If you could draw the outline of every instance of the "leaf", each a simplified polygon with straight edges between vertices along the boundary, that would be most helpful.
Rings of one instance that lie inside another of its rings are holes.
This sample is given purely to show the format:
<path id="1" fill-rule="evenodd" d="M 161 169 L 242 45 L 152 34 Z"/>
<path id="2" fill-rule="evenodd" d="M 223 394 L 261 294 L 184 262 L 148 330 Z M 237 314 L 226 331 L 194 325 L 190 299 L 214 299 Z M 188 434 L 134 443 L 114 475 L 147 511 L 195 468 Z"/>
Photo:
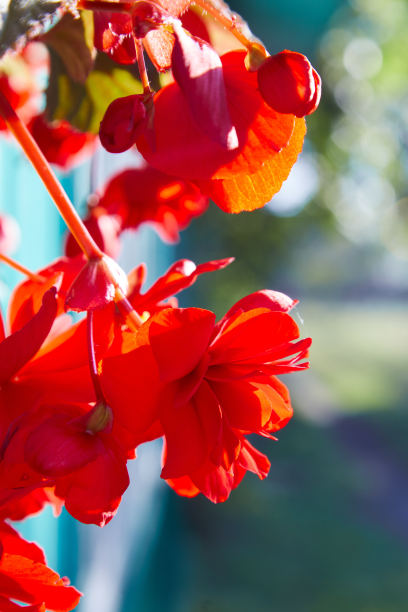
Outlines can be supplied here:
<path id="1" fill-rule="evenodd" d="M 57 12 L 61 9 L 67 10 L 68 2 L 61 2 L 61 0 L 10 0 L 7 4 L 3 1 L 0 10 L 0 57 L 9 50 L 24 44 L 31 38 L 37 36 L 50 26 L 54 19 L 58 17 Z"/>
<path id="2" fill-rule="evenodd" d="M 46 109 L 47 115 L 50 119 L 66 119 L 77 129 L 98 134 L 100 123 L 108 106 L 114 99 L 144 92 L 141 83 L 125 65 L 120 67 L 109 58 L 106 54 L 98 53 L 95 60 L 94 66 L 84 83 L 75 82 L 67 72 L 61 58 L 55 52 L 51 52 L 51 71 L 47 95 L 47 105 Z"/>
<path id="3" fill-rule="evenodd" d="M 60 21 L 48 32 L 42 36 L 41 40 L 55 51 L 61 59 L 70 78 L 75 82 L 84 83 L 92 69 L 95 55 L 93 44 L 93 17 L 91 11 L 82 11 L 80 19 L 76 19 L 70 14 L 64 15 Z"/>

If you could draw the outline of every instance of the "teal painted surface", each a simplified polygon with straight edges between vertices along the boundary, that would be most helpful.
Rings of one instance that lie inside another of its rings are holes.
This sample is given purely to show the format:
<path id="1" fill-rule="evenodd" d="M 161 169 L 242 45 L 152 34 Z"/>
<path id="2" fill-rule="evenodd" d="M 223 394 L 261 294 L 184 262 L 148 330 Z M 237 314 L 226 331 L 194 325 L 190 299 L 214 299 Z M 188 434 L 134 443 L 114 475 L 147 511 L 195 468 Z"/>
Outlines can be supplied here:
<path id="1" fill-rule="evenodd" d="M 2 140 L 0 148 L 0 211 L 8 213 L 18 221 L 21 233 L 21 240 L 17 251 L 12 254 L 13 258 L 33 271 L 45 266 L 62 253 L 62 243 L 66 230 L 63 222 L 43 184 L 29 163 L 12 142 Z M 76 558 L 77 542 L 76 528 L 63 514 L 57 521 L 53 515 L 52 510 L 49 506 L 40 514 L 14 526 L 30 541 L 36 541 L 45 551 L 48 562 L 54 569 L 67 568 L 75 573 L 77 562 Z M 85 196 L 89 187 L 89 164 L 84 164 L 73 174 L 61 175 L 62 184 L 70 197 L 77 201 Z M 5 313 L 10 292 L 17 283 L 23 280 L 23 276 L 5 265 L 0 265 L 0 297 L 3 313 Z"/>

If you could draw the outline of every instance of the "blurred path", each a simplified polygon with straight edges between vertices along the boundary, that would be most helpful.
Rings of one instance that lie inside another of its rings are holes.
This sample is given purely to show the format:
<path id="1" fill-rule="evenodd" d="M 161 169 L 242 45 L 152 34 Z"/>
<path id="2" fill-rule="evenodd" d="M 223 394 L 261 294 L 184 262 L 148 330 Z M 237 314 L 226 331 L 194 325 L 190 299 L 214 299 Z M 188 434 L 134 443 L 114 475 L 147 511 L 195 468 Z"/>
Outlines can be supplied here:
<path id="1" fill-rule="evenodd" d="M 311 371 L 298 387 L 292 388 L 295 407 L 307 420 L 327 429 L 327 434 L 333 437 L 335 443 L 345 449 L 349 458 L 355 462 L 356 477 L 362 483 L 353 493 L 356 512 L 375 522 L 408 545 L 408 464 L 395 451 L 392 445 L 392 439 L 383 432 L 380 426 L 370 421 L 371 414 L 345 415 L 328 389 Z"/>

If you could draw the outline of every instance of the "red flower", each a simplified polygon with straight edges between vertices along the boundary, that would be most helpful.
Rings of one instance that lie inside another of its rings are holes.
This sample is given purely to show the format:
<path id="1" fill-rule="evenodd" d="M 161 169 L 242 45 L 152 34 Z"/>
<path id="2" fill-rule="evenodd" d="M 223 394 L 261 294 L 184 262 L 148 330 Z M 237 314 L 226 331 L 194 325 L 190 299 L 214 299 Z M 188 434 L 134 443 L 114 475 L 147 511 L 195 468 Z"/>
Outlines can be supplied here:
<path id="1" fill-rule="evenodd" d="M 137 146 L 144 157 L 152 166 L 162 171 L 194 182 L 222 208 L 230 213 L 254 209 L 264 205 L 277 192 L 288 175 L 302 147 L 305 130 L 304 119 L 296 119 L 294 115 L 277 113 L 266 104 L 259 92 L 256 73 L 247 71 L 244 64 L 245 51 L 235 51 L 222 56 L 222 72 L 230 117 L 237 133 L 239 146 L 231 150 L 216 143 L 206 132 L 206 126 L 199 126 L 192 114 L 191 106 L 177 83 L 173 83 L 162 88 L 154 98 L 155 113 L 154 118 L 155 140 L 153 147 L 151 138 L 142 137 L 138 139 Z M 208 107 L 212 104 L 211 91 L 208 91 Z"/>
<path id="2" fill-rule="evenodd" d="M 27 412 L 11 424 L 3 445 L 3 456 L 0 465 L 0 479 L 3 500 L 21 494 L 21 488 L 32 489 L 48 486 L 55 486 L 55 495 L 64 500 L 67 511 L 78 520 L 103 526 L 111 520 L 129 483 L 126 466 L 127 456 L 121 446 L 111 434 L 112 416 L 110 409 L 103 405 L 97 404 L 94 408 L 84 405 L 42 405 Z"/>
<path id="3" fill-rule="evenodd" d="M 68 121 L 61 120 L 50 123 L 45 120 L 44 114 L 39 114 L 32 118 L 28 126 L 28 128 L 48 161 L 56 165 L 65 170 L 69 170 L 74 165 L 82 161 L 93 152 L 95 144 L 95 134 L 81 132 L 71 126 Z"/>
<path id="4" fill-rule="evenodd" d="M 104 191 L 96 206 L 90 210 L 90 214 L 85 220 L 89 228 L 92 221 L 91 233 L 98 244 L 105 252 L 107 246 L 109 251 L 117 249 L 115 236 L 121 231 L 128 229 L 136 229 L 143 223 L 150 223 L 165 242 L 177 242 L 179 238 L 179 231 L 185 229 L 194 217 L 201 215 L 207 209 L 208 200 L 193 183 L 167 175 L 149 166 L 125 170 L 114 176 L 105 187 Z M 78 253 L 78 248 L 70 238 L 67 251 L 70 255 Z M 111 220 L 106 222 L 106 228 L 102 227 L 104 220 L 108 215 Z"/>
<path id="5" fill-rule="evenodd" d="M 244 299 L 216 325 L 214 313 L 200 309 L 167 309 L 153 316 L 140 331 L 138 348 L 124 355 L 105 359 L 103 363 L 102 383 L 107 400 L 124 425 L 141 441 L 164 433 L 166 443 L 162 476 L 181 494 L 193 495 L 200 491 L 213 501 L 224 501 L 248 469 L 255 472 L 262 478 L 267 476 L 269 461 L 251 446 L 245 436 L 252 432 L 269 437 L 286 424 L 292 415 L 288 391 L 275 375 L 303 369 L 309 366 L 302 360 L 307 356 L 310 339 L 296 341 L 300 332 L 287 311 L 293 303 L 288 297 L 270 292 L 260 292 Z M 148 385 L 142 384 L 147 375 Z"/>
<path id="6" fill-rule="evenodd" d="M 65 578 L 61 579 L 54 571 L 47 567 L 43 551 L 37 546 L 22 539 L 17 532 L 3 521 L 0 525 L 0 609 L 4 612 L 43 612 L 47 609 L 56 612 L 68 612 L 76 607 L 82 594 L 74 588 L 69 586 L 69 581 Z M 33 604 L 27 607 L 20 606 L 16 601 Z"/>
<path id="7" fill-rule="evenodd" d="M 96 48 L 108 54 L 117 62 L 123 64 L 130 64 L 136 62 L 136 42 L 138 38 L 142 39 L 145 48 L 156 69 L 163 72 L 171 67 L 171 55 L 174 43 L 174 35 L 162 26 L 169 17 L 179 17 L 187 10 L 192 0 L 157 0 L 153 2 L 137 0 L 133 4 L 132 14 L 127 15 L 113 12 L 99 11 L 94 11 L 94 43 Z M 200 35 L 205 30 L 199 17 L 195 16 L 190 22 Z"/>

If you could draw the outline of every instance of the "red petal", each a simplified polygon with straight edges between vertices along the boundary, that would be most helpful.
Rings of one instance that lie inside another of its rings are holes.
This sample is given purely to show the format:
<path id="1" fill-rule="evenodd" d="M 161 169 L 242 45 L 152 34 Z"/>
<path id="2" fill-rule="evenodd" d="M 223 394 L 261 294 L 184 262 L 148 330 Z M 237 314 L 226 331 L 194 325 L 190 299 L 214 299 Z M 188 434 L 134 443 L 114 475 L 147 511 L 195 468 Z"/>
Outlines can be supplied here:
<path id="1" fill-rule="evenodd" d="M 136 49 L 133 35 L 132 20 L 130 16 L 122 14 L 110 12 L 94 11 L 94 44 L 97 49 L 108 54 L 117 62 L 123 64 L 130 64 L 136 62 Z"/>
<path id="2" fill-rule="evenodd" d="M 157 369 L 150 347 L 142 346 L 135 350 L 120 356 L 110 357 L 103 360 L 102 372 L 100 379 L 104 395 L 114 414 L 114 432 L 116 427 L 122 428 L 131 441 L 123 439 L 121 433 L 117 434 L 123 445 L 127 448 L 136 446 L 132 440 L 139 437 L 155 422 L 158 413 L 157 402 L 157 397 L 159 390 L 159 383 Z"/>
<path id="3" fill-rule="evenodd" d="M 233 177 L 222 180 L 217 179 L 205 182 L 196 181 L 200 188 L 205 193 L 224 211 L 230 213 L 236 213 L 258 209 L 268 203 L 271 199 L 281 188 L 302 149 L 306 128 L 305 119 L 296 119 L 293 133 L 287 146 L 270 158 L 265 160 L 264 164 L 259 166 L 255 172 L 247 174 L 243 172 Z"/>
<path id="4" fill-rule="evenodd" d="M 216 467 L 209 462 L 199 471 L 192 475 L 193 482 L 207 498 L 214 503 L 219 503 L 227 500 L 232 490 L 237 487 L 245 474 L 245 470 L 239 467 L 234 466 L 227 470 L 222 467 Z"/>
<path id="5" fill-rule="evenodd" d="M 56 288 L 52 288 L 43 296 L 43 304 L 37 314 L 23 326 L 21 330 L 17 331 L 5 339 L 0 343 L 0 384 L 3 384 L 14 376 L 37 352 L 46 338 L 50 330 L 55 318 L 57 310 L 56 292 Z"/>
<path id="6" fill-rule="evenodd" d="M 237 461 L 238 465 L 258 475 L 260 479 L 264 479 L 268 475 L 270 467 L 270 463 L 267 457 L 256 449 L 246 440 L 244 440 L 242 446 L 240 455 Z"/>
<path id="7" fill-rule="evenodd" d="M 172 479 L 166 479 L 166 483 L 174 490 L 180 495 L 190 498 L 197 496 L 201 492 L 194 484 L 189 476 L 185 476 L 180 478 Z"/>
<path id="8" fill-rule="evenodd" d="M 262 309 L 256 309 L 236 315 L 231 319 L 231 323 L 224 328 L 221 333 L 212 343 L 210 351 L 211 364 L 227 363 L 252 359 L 256 364 L 256 356 L 260 354 L 259 363 L 263 363 L 263 354 L 273 348 L 290 342 L 299 336 L 298 326 L 288 314 L 280 312 L 266 311 Z"/>
<path id="9" fill-rule="evenodd" d="M 208 453 L 208 449 L 203 429 L 199 418 L 197 412 L 192 403 L 188 403 L 175 408 L 172 402 L 163 397 L 160 413 L 160 418 L 165 434 L 167 450 L 165 462 L 160 476 L 165 479 L 172 479 L 181 477 L 187 475 L 196 470 L 203 464 Z"/>
<path id="10" fill-rule="evenodd" d="M 182 14 L 181 21 L 183 26 L 188 32 L 194 36 L 199 38 L 208 43 L 211 44 L 210 36 L 205 22 L 204 20 L 198 13 L 191 9 Z"/>
<path id="11" fill-rule="evenodd" d="M 45 565 L 22 556 L 11 554 L 4 554 L 0 561 L 0 592 L 4 595 L 28 603 L 44 602 L 47 609 L 57 612 L 67 612 L 75 608 L 79 601 L 81 595 L 74 587 L 67 587 L 59 575 Z"/>
<path id="12" fill-rule="evenodd" d="M 236 131 L 229 114 L 221 60 L 216 52 L 207 44 L 188 35 L 177 21 L 174 25 L 175 42 L 172 54 L 172 70 L 174 78 L 180 87 L 188 103 L 191 113 L 199 128 L 204 131 L 209 138 L 229 150 L 236 149 L 239 145 Z"/>
<path id="13" fill-rule="evenodd" d="M 61 476 L 66 475 L 82 467 L 96 458 L 99 452 L 103 452 L 103 444 L 97 436 L 82 431 L 70 422 L 74 415 L 57 414 L 43 422 L 29 434 L 25 446 L 25 460 L 38 472 L 46 476 Z"/>
<path id="14" fill-rule="evenodd" d="M 157 304 L 166 299 L 191 286 L 201 274 L 222 269 L 234 261 L 234 257 L 225 259 L 212 261 L 196 265 L 191 260 L 180 260 L 171 265 L 165 274 L 157 280 L 147 292 L 143 295 L 138 294 L 133 300 L 131 295 L 130 299 L 135 308 L 148 310 L 150 312 L 154 311 Z"/>
<path id="15" fill-rule="evenodd" d="M 47 122 L 44 115 L 40 114 L 35 116 L 27 126 L 48 161 L 66 170 L 70 169 L 75 164 L 85 159 L 86 156 L 91 154 L 94 148 L 95 139 L 95 135 L 79 131 L 72 127 L 68 121 Z"/>
<path id="16" fill-rule="evenodd" d="M 5 522 L 0 522 L 0 540 L 3 551 L 25 557 L 34 561 L 45 563 L 45 558 L 44 553 L 41 548 L 34 543 L 28 542 L 21 537 L 18 532 Z"/>
<path id="17" fill-rule="evenodd" d="M 152 222 L 162 238 L 168 241 L 174 241 L 178 239 L 178 232 L 186 227 L 190 223 L 191 219 L 203 213 L 208 205 L 208 200 L 193 183 L 172 177 L 149 167 L 125 170 L 114 176 L 107 185 L 98 205 L 98 210 L 105 210 L 111 215 L 120 216 L 122 228 L 137 228 L 141 223 Z"/>
<path id="18" fill-rule="evenodd" d="M 121 500 L 121 496 L 129 485 L 129 479 L 125 461 L 117 456 L 111 449 L 105 448 L 105 453 L 99 453 L 96 459 L 70 476 L 58 479 L 56 489 L 56 495 L 64 499 L 67 511 L 80 522 L 96 524 L 102 526 L 109 522 L 115 514 Z"/>
<path id="19" fill-rule="evenodd" d="M 234 304 L 229 310 L 223 318 L 222 321 L 226 320 L 239 311 L 246 311 L 258 308 L 267 308 L 272 311 L 285 312 L 289 312 L 298 302 L 297 300 L 293 300 L 288 296 L 277 291 L 265 289 L 266 290 L 260 290 L 244 297 Z"/>
<path id="20" fill-rule="evenodd" d="M 16 331 L 31 319 L 36 312 L 40 309 L 43 296 L 52 286 L 60 286 L 57 297 L 58 303 L 58 314 L 64 312 L 64 301 L 66 292 L 72 282 L 84 265 L 86 259 L 82 255 L 69 259 L 65 257 L 58 258 L 55 262 L 38 272 L 38 274 L 41 278 L 37 281 L 31 280 L 27 280 L 17 286 L 12 295 L 9 306 L 9 324 L 12 332 Z"/>
<path id="21" fill-rule="evenodd" d="M 257 387 L 245 381 L 239 381 L 218 383 L 213 381 L 211 385 L 221 405 L 222 410 L 226 412 L 227 420 L 231 427 L 244 431 L 255 433 L 259 432 L 269 420 L 271 415 L 272 406 L 269 400 L 263 393 L 259 393 Z"/>
<path id="22" fill-rule="evenodd" d="M 191 372 L 198 364 L 207 350 L 208 344 L 214 326 L 215 314 L 209 311 L 196 308 L 186 309 L 167 309 L 154 315 L 150 327 L 149 335 L 152 349 L 159 369 L 161 381 L 169 381 L 181 378 Z"/>

